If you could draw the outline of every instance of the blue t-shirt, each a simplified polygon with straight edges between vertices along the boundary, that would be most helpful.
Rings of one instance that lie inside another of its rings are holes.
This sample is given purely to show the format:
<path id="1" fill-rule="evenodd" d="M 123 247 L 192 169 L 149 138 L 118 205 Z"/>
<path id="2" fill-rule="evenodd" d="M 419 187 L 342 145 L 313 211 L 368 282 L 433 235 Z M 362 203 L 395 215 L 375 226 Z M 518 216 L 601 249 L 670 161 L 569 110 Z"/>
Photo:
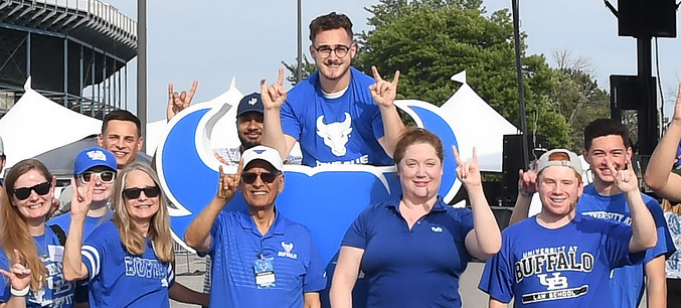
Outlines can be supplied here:
<path id="1" fill-rule="evenodd" d="M 407 224 L 399 212 L 399 200 L 375 204 L 364 210 L 351 225 L 340 245 L 364 249 L 361 265 L 361 270 L 369 281 L 369 291 L 367 307 L 461 307 L 459 291 L 459 277 L 466 267 L 471 258 L 465 246 L 465 237 L 474 228 L 471 209 L 452 208 L 439 199 L 429 213 L 420 219 L 409 229 Z"/>
<path id="2" fill-rule="evenodd" d="M 86 216 L 83 229 L 82 240 L 85 241 L 95 228 L 104 223 L 111 220 L 114 212 L 109 210 L 105 216 L 96 218 L 94 217 Z M 68 235 L 70 229 L 71 213 L 69 212 L 49 220 L 47 225 L 57 225 Z M 85 281 L 79 281 L 76 288 L 75 297 L 76 303 L 85 303 L 89 302 L 87 284 Z"/>
<path id="3" fill-rule="evenodd" d="M 88 269 L 89 295 L 90 307 L 170 307 L 168 289 L 174 282 L 174 272 L 172 264 L 161 262 L 156 256 L 151 243 L 147 240 L 147 248 L 141 256 L 128 253 L 122 243 L 118 230 L 113 222 L 107 222 L 96 228 L 93 232 L 85 241 L 81 250 L 82 261 Z"/>
<path id="4" fill-rule="evenodd" d="M 661 206 L 656 200 L 642 193 L 643 200 L 650 211 L 656 224 L 658 240 L 656 246 L 646 251 L 646 255 L 642 265 L 628 266 L 616 269 L 612 272 L 610 283 L 613 305 L 612 307 L 635 308 L 639 305 L 645 288 L 644 265 L 660 255 L 669 256 L 676 250 L 665 221 Z M 577 211 L 596 218 L 612 220 L 631 227 L 631 217 L 628 203 L 624 194 L 618 194 L 610 196 L 599 195 L 592 183 L 585 187 L 584 191 L 577 204 Z"/>
<path id="5" fill-rule="evenodd" d="M 326 98 L 321 89 L 318 70 L 288 92 L 287 99 L 281 109 L 281 120 L 283 132 L 299 141 L 303 156 L 302 165 L 315 166 L 330 163 L 384 165 L 392 165 L 393 161 L 379 144 L 378 139 L 384 136 L 384 128 L 379 108 L 370 93 L 369 87 L 376 82 L 370 77 L 351 67 L 351 78 L 349 86 L 343 95 L 337 98 Z"/>
<path id="6" fill-rule="evenodd" d="M 320 256 L 309 230 L 304 226 L 287 219 L 277 213 L 273 224 L 264 236 L 260 233 L 248 211 L 233 212 L 221 211 L 211 229 L 211 246 L 208 252 L 212 259 L 210 307 L 279 307 L 283 308 L 296 307 L 303 307 L 303 294 L 323 290 L 327 284 Z M 257 286 L 255 273 L 256 261 L 264 260 L 273 267 L 275 285 L 267 287 Z"/>
<path id="7" fill-rule="evenodd" d="M 102 224 L 111 220 L 113 216 L 113 211 L 108 211 L 106 215 L 102 217 L 93 217 L 87 216 L 84 224 L 83 233 L 82 237 L 83 241 L 90 235 L 95 228 Z M 70 212 L 48 220 L 48 225 L 57 225 L 61 227 L 65 232 L 68 236 L 70 230 L 71 216 Z"/>
<path id="8" fill-rule="evenodd" d="M 629 254 L 629 244 L 632 233 L 631 228 L 619 223 L 597 219 L 577 213 L 574 219 L 566 225 L 557 229 L 547 229 L 538 224 L 536 216 L 520 222 L 505 229 L 502 233 L 502 244 L 501 251 L 487 262 L 478 288 L 489 294 L 491 298 L 507 303 L 514 297 L 515 307 L 611 307 L 613 296 L 609 291 L 608 282 L 611 269 L 630 264 L 640 263 L 645 255 L 644 252 Z"/>
<path id="9" fill-rule="evenodd" d="M 49 227 L 45 227 L 45 233 L 41 236 L 34 236 L 33 238 L 42 261 L 45 265 L 48 274 L 46 287 L 38 291 L 31 290 L 26 298 L 26 307 L 30 308 L 47 307 L 45 306 L 62 308 L 73 307 L 74 301 L 75 282 L 69 282 L 64 279 L 62 262 L 64 247 L 59 242 L 57 235 Z M 10 289 L 11 285 L 8 279 L 3 276 L 4 279 L 0 279 L 2 286 L 0 289 L 0 302 L 7 302 L 11 297 Z M 0 248 L 0 268 L 7 269 L 9 268 L 7 256 Z"/>

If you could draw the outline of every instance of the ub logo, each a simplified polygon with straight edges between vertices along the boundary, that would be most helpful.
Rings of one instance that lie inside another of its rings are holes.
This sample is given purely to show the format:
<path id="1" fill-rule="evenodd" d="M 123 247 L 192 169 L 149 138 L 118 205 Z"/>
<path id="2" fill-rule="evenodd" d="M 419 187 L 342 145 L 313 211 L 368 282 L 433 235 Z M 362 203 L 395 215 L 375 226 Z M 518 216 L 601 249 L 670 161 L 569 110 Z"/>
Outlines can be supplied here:
<path id="1" fill-rule="evenodd" d="M 561 278 L 560 273 L 553 273 L 553 278 L 547 278 L 547 274 L 543 274 L 537 275 L 540 279 L 540 283 L 545 286 L 547 286 L 547 290 L 552 290 L 563 289 L 568 287 L 568 281 L 567 277 L 562 277 Z"/>
<path id="2" fill-rule="evenodd" d="M 323 120 L 324 116 L 318 118 L 316 123 L 318 136 L 324 140 L 324 144 L 331 148 L 332 153 L 336 156 L 343 156 L 347 153 L 346 145 L 349 139 L 349 135 L 352 131 L 350 115 L 346 111 L 344 121 L 335 123 L 325 124 Z"/>
<path id="3" fill-rule="evenodd" d="M 106 161 L 106 157 L 104 153 L 102 151 L 98 150 L 95 150 L 87 152 L 88 157 L 93 160 Z"/>
<path id="4" fill-rule="evenodd" d="M 249 100 L 248 103 L 250 105 L 255 105 L 257 103 L 257 99 L 255 98 L 253 98 Z"/>
<path id="5" fill-rule="evenodd" d="M 284 251 L 278 253 L 278 256 L 281 257 L 287 257 L 293 259 L 297 259 L 297 254 L 291 252 L 293 248 L 293 243 L 286 243 L 282 241 L 281 244 L 281 245 L 284 249 Z"/>

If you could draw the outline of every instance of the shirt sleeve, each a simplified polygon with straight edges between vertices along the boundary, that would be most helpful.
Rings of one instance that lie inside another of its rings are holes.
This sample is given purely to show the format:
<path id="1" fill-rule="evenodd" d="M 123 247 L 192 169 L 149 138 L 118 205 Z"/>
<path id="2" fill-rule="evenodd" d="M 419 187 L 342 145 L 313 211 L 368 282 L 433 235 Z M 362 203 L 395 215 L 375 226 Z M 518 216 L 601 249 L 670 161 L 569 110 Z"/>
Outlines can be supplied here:
<path id="1" fill-rule="evenodd" d="M 609 222 L 609 226 L 606 231 L 607 232 L 604 237 L 604 245 L 607 258 L 610 263 L 610 268 L 617 268 L 629 265 L 640 264 L 643 260 L 646 254 L 645 251 L 634 253 L 630 253 L 629 249 L 629 245 L 632 235 L 632 228 L 624 224 L 612 222 Z"/>
<path id="2" fill-rule="evenodd" d="M 0 302 L 6 303 L 5 302 L 9 301 L 11 295 L 10 290 L 11 285 L 9 281 L 10 280 L 3 276 L 0 280 Z M 0 251 L 0 268 L 4 269 L 8 269 L 9 268 L 8 261 L 4 252 Z"/>
<path id="3" fill-rule="evenodd" d="M 462 236 L 464 241 L 466 237 L 470 231 L 474 229 L 474 222 L 471 209 L 465 208 L 463 209 L 458 209 L 459 213 L 460 231 Z"/>
<path id="4" fill-rule="evenodd" d="M 310 233 L 309 237 L 310 245 L 310 258 L 306 273 L 304 278 L 303 285 L 303 293 L 314 292 L 320 291 L 326 288 L 326 276 L 319 252 L 314 242 L 314 240 Z"/>
<path id="5" fill-rule="evenodd" d="M 661 205 L 656 200 L 651 198 L 650 200 L 647 200 L 646 204 L 654 219 L 657 231 L 657 244 L 652 248 L 647 250 L 643 262 L 646 264 L 662 254 L 667 258 L 671 256 L 676 250 L 673 240 L 665 220 Z"/>
<path id="6" fill-rule="evenodd" d="M 362 249 L 366 249 L 367 244 L 368 240 L 368 223 L 370 220 L 370 216 L 372 216 L 372 211 L 371 211 L 373 207 L 369 207 L 362 212 L 360 214 L 351 225 L 348 229 L 341 243 L 341 246 L 348 246 Z"/>
<path id="7" fill-rule="evenodd" d="M 510 260 L 511 251 L 510 250 L 512 246 L 507 239 L 505 236 L 505 240 L 502 245 L 501 251 L 487 261 L 479 283 L 478 288 L 493 298 L 504 303 L 509 303 L 513 297 L 513 289 L 515 284 L 514 265 Z"/>
<path id="8" fill-rule="evenodd" d="M 290 96 L 289 97 L 282 106 L 280 112 L 281 120 L 281 124 L 283 133 L 292 137 L 296 140 L 300 140 L 301 136 L 302 128 L 302 124 L 298 120 L 291 105 L 290 99 L 297 99 Z"/>
<path id="9" fill-rule="evenodd" d="M 211 241 L 209 249 L 206 253 L 199 253 L 199 256 L 205 256 L 206 254 L 212 257 L 217 246 L 221 244 L 222 240 L 221 234 L 223 234 L 222 229 L 226 225 L 228 217 L 227 216 L 229 212 L 221 211 L 218 215 L 210 230 Z"/>
<path id="10" fill-rule="evenodd" d="M 96 229 L 85 241 L 81 249 L 81 253 L 82 261 L 87 268 L 89 274 L 87 280 L 90 281 L 98 276 L 104 262 L 104 257 L 107 253 L 107 249 L 109 238 L 107 232 L 111 232 L 111 227 L 107 225 Z M 113 230 L 115 230 L 114 226 Z"/>

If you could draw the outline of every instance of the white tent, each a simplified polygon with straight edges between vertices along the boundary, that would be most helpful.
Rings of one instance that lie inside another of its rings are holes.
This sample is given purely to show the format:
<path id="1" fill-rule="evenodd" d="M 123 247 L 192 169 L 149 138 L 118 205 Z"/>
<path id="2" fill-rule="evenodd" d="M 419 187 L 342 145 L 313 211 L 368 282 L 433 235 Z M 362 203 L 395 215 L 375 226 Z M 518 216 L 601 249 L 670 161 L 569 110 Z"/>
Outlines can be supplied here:
<path id="1" fill-rule="evenodd" d="M 33 157 L 59 147 L 82 139 L 90 135 L 99 134 L 101 127 L 101 121 L 78 113 L 51 101 L 30 88 L 30 76 L 24 85 L 25 93 L 21 98 L 0 121 L 0 134 L 4 142 L 4 148 L 7 158 L 7 169 L 19 161 L 28 158 Z"/>
<path id="2" fill-rule="evenodd" d="M 460 151 L 464 157 L 470 158 L 472 148 L 476 147 L 480 169 L 483 171 L 502 172 L 503 148 L 503 135 L 512 134 L 518 134 L 519 130 L 487 104 L 466 82 L 466 73 L 463 71 L 455 75 L 451 79 L 462 84 L 461 88 L 444 104 L 440 107 L 443 115 L 452 123 L 452 129 L 456 135 Z"/>

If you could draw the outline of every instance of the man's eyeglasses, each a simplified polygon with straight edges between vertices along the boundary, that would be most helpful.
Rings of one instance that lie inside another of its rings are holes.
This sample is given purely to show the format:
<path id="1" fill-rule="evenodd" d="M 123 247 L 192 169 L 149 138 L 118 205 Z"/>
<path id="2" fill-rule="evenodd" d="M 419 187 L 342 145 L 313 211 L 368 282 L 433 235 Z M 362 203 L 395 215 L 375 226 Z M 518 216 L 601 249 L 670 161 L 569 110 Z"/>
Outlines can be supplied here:
<path id="1" fill-rule="evenodd" d="M 324 45 L 317 47 L 313 46 L 313 47 L 323 58 L 329 57 L 332 51 L 336 54 L 337 57 L 341 58 L 345 56 L 347 54 L 351 47 L 351 45 L 349 46 L 342 45 L 338 45 L 334 48 L 330 48 L 332 47 L 325 45 Z"/>
<path id="2" fill-rule="evenodd" d="M 242 173 L 241 178 L 245 184 L 253 184 L 259 176 L 262 180 L 262 181 L 268 184 L 273 183 L 279 174 L 277 173 L 269 173 L 271 172 L 262 173 L 244 172 L 246 173 Z"/>
<path id="3" fill-rule="evenodd" d="M 46 182 L 41 183 L 30 187 L 25 187 L 14 189 L 13 191 L 16 198 L 20 200 L 24 200 L 28 198 L 31 194 L 31 191 L 35 191 L 38 195 L 45 195 L 49 192 L 51 187 L 50 183 L 46 181 Z"/>
<path id="4" fill-rule="evenodd" d="M 95 172 L 91 171 L 87 171 L 77 176 L 84 183 L 88 183 L 94 180 L 95 178 L 96 177 L 100 177 L 99 178 L 102 183 L 109 184 L 115 181 L 116 172 L 108 170 L 107 171 Z"/>
<path id="5" fill-rule="evenodd" d="M 136 188 L 128 188 L 123 190 L 123 196 L 127 199 L 136 199 L 140 197 L 141 192 L 144 192 L 145 196 L 149 198 L 153 198 L 159 196 L 160 192 L 160 188 L 157 186 L 150 186 L 152 187 Z"/>

